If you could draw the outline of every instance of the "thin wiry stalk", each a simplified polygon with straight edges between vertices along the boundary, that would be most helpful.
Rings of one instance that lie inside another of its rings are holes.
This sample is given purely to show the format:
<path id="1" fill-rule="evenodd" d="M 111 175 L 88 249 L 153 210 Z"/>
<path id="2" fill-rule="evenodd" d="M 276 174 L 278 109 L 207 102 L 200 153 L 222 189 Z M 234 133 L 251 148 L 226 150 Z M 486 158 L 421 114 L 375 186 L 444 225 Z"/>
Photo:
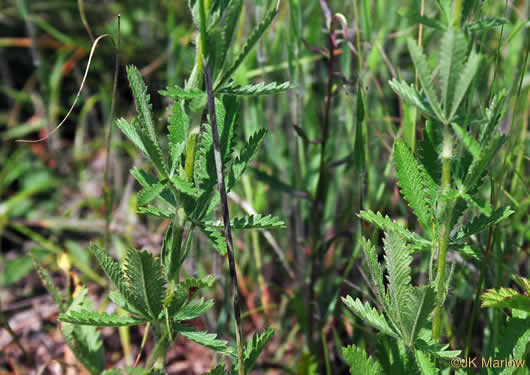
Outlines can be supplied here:
<path id="1" fill-rule="evenodd" d="M 120 33 L 120 13 L 117 16 L 117 38 L 115 56 L 115 65 L 113 81 L 113 88 L 111 100 L 111 107 L 109 117 L 109 122 L 107 127 L 106 142 L 106 153 L 104 175 L 104 194 L 106 211 L 105 234 L 104 240 L 105 246 L 108 249 L 110 245 L 110 229 L 112 209 L 113 199 L 110 187 L 110 175 L 109 171 L 110 165 L 110 150 L 112 134 L 112 127 L 114 116 L 116 101 L 117 81 L 118 79 L 119 63 Z"/>
<path id="2" fill-rule="evenodd" d="M 234 256 L 234 251 L 231 231 L 228 201 L 224 179 L 224 174 L 220 146 L 219 136 L 216 118 L 215 105 L 215 99 L 213 94 L 212 83 L 209 64 L 206 60 L 204 63 L 204 71 L 205 85 L 207 90 L 208 104 L 208 109 L 212 130 L 215 162 L 217 174 L 218 186 L 221 200 L 224 225 L 224 232 L 227 245 L 227 249 L 232 286 L 233 294 L 233 307 L 236 326 L 236 339 L 239 365 L 238 370 L 239 375 L 245 375 L 243 351 L 243 339 L 241 321 L 239 291 Z"/>
<path id="3" fill-rule="evenodd" d="M 320 160 L 319 177 L 312 207 L 312 211 L 314 219 L 313 224 L 313 231 L 312 248 L 310 260 L 310 279 L 309 283 L 308 316 L 307 345 L 311 348 L 319 351 L 318 341 L 313 342 L 314 336 L 313 332 L 314 328 L 314 290 L 317 278 L 321 270 L 321 259 L 323 255 L 324 244 L 322 240 L 322 225 L 326 202 L 329 182 L 328 166 L 326 162 L 326 147 L 329 139 L 330 117 L 333 89 L 334 59 L 334 52 L 337 47 L 337 42 L 334 30 L 334 24 L 338 21 L 335 16 L 330 20 L 329 40 L 328 79 L 327 94 L 325 104 L 325 111 L 323 124 L 321 130 L 321 139 Z M 316 332 L 320 332 L 319 328 Z"/>

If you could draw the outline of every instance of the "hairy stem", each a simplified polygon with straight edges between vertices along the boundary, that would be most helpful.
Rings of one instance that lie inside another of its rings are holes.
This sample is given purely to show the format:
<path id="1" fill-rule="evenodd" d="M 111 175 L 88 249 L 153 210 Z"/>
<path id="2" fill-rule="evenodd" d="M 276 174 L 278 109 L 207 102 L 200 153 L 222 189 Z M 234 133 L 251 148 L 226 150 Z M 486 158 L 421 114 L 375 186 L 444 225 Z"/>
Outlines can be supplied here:
<path id="1" fill-rule="evenodd" d="M 448 247 L 450 226 L 452 203 L 448 202 L 442 198 L 439 211 L 440 223 L 438 247 L 437 280 L 437 293 L 439 305 L 435 309 L 433 313 L 433 326 L 432 335 L 434 340 L 439 341 L 441 333 L 443 301 L 445 285 L 446 256 Z M 450 190 L 451 184 L 451 169 L 452 147 L 452 138 L 448 124 L 444 126 L 444 135 L 442 155 L 442 185 L 441 190 L 442 196 Z"/>
<path id="2" fill-rule="evenodd" d="M 225 238 L 227 245 L 227 249 L 233 294 L 233 307 L 236 326 L 236 339 L 239 365 L 238 370 L 238 375 L 245 375 L 243 348 L 243 339 L 240 312 L 240 302 L 236 268 L 235 264 L 233 243 L 232 238 L 228 203 L 224 175 L 216 116 L 215 107 L 215 100 L 212 88 L 212 82 L 210 74 L 210 68 L 207 61 L 204 64 L 204 69 L 205 85 L 207 90 L 208 102 L 208 109 L 212 130 L 215 162 L 217 174 L 218 186 L 221 199 Z"/>
<path id="3" fill-rule="evenodd" d="M 456 0 L 454 1 L 453 10 L 453 27 L 458 28 L 460 27 L 463 7 L 463 0 Z"/>

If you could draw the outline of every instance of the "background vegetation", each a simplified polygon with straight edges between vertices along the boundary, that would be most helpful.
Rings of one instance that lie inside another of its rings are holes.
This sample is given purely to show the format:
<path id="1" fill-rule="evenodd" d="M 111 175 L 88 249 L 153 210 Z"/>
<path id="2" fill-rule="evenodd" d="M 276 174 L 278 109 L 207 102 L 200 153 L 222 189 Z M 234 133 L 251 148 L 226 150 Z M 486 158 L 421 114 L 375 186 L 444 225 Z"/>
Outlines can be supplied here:
<path id="1" fill-rule="evenodd" d="M 241 304 L 242 333 L 248 338 L 270 326 L 275 332 L 257 362 L 254 372 L 276 374 L 349 373 L 369 373 L 342 348 L 353 344 L 380 361 L 400 354 L 401 346 L 381 338 L 382 327 L 358 318 L 355 299 L 380 307 L 372 276 L 373 259 L 384 264 L 392 256 L 377 249 L 371 259 L 364 237 L 381 250 L 388 225 L 368 213 L 376 211 L 429 240 L 433 214 L 437 229 L 445 214 L 421 212 L 407 193 L 415 193 L 413 180 L 406 189 L 399 157 L 421 152 L 429 136 L 427 119 L 444 123 L 439 116 L 426 116 L 420 105 L 412 105 L 397 85 L 401 81 L 423 88 L 421 95 L 429 95 L 408 38 L 423 49 L 429 69 L 443 82 L 443 29 L 452 22 L 453 1 L 319 1 L 292 0 L 280 2 L 277 16 L 232 77 L 237 85 L 290 81 L 292 88 L 274 95 L 240 95 L 237 145 L 250 144 L 250 136 L 260 129 L 268 129 L 261 148 L 229 195 L 231 217 L 269 213 L 285 222 L 284 230 L 271 225 L 257 231 L 233 231 Z M 64 343 L 57 320 L 60 312 L 35 271 L 34 261 L 42 265 L 70 301 L 83 288 L 98 311 L 117 312 L 109 298 L 110 284 L 89 249 L 91 243 L 102 243 L 109 222 L 109 254 L 123 260 L 129 247 L 148 250 L 158 257 L 170 220 L 138 215 L 142 189 L 129 169 L 149 167 L 149 161 L 115 126 L 110 147 L 105 142 L 111 118 L 115 49 L 109 38 L 99 41 L 78 105 L 60 129 L 41 143 L 16 143 L 17 139 L 36 139 L 48 135 L 68 112 L 83 78 L 93 38 L 103 34 L 117 35 L 117 14 L 121 15 L 119 66 L 114 115 L 131 121 L 137 110 L 124 65 L 135 64 L 149 90 L 156 130 L 165 135 L 172 98 L 156 94 L 167 87 L 184 87 L 196 62 L 197 29 L 186 1 L 74 1 L 4 0 L 0 7 L 0 310 L 0 371 L 20 373 L 77 373 L 85 369 Z M 468 196 L 447 196 L 467 202 L 463 216 L 449 219 L 452 239 L 468 238 L 463 246 L 448 245 L 446 274 L 451 274 L 445 308 L 439 312 L 440 336 L 447 350 L 462 350 L 461 356 L 505 355 L 498 351 L 509 334 L 506 321 L 516 317 L 524 323 L 517 330 L 518 355 L 528 360 L 530 335 L 527 315 L 510 310 L 515 307 L 527 312 L 529 288 L 519 276 L 528 278 L 530 233 L 528 213 L 530 75 L 527 64 L 529 43 L 528 2 L 523 1 L 464 1 L 461 24 L 468 46 L 455 59 L 463 64 L 474 50 L 482 56 L 462 103 L 463 129 L 451 128 L 455 137 L 453 187 L 458 191 L 458 176 L 465 176 L 466 156 L 485 161 Z M 180 271 L 181 279 L 214 275 L 217 281 L 199 292 L 216 303 L 202 318 L 192 320 L 192 326 L 235 343 L 230 276 L 226 257 L 215 251 L 205 232 L 197 231 L 190 238 L 190 252 Z M 134 327 L 102 328 L 106 367 L 133 366 L 139 354 L 154 351 L 156 342 L 152 337 L 142 344 L 146 328 L 143 324 Z M 221 357 L 195 343 L 178 337 L 167 352 L 166 371 L 171 374 L 203 374 L 219 363 Z M 237 52 L 277 1 L 244 1 L 230 47 Z M 430 284 L 435 256 L 416 249 L 399 264 L 411 262 L 412 285 Z M 504 287 L 519 291 L 523 305 L 516 306 L 490 297 L 489 309 L 479 306 L 482 292 Z M 506 137 L 489 159 L 479 159 L 487 145 L 481 144 L 483 120 L 495 118 L 490 134 Z M 380 364 L 394 373 L 411 373 L 405 362 Z M 487 218 L 479 230 L 466 232 L 467 225 L 482 214 Z M 448 360 L 436 358 L 438 368 L 449 371 Z M 493 98 L 504 94 L 506 98 L 495 111 Z M 107 155 L 109 183 L 104 183 Z M 146 353 L 138 362 L 145 366 Z"/>

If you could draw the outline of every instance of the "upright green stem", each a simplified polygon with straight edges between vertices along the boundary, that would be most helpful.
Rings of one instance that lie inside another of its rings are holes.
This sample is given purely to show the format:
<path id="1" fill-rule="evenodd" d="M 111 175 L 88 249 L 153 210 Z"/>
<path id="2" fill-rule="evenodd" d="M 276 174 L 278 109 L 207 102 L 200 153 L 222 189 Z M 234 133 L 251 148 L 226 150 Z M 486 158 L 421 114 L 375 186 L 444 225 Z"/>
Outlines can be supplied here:
<path id="1" fill-rule="evenodd" d="M 463 2 L 463 0 L 455 0 L 453 10 L 453 27 L 458 28 L 460 27 L 461 21 Z"/>
<path id="2" fill-rule="evenodd" d="M 439 341 L 441 336 L 442 314 L 443 305 L 442 301 L 444 296 L 445 284 L 446 256 L 448 247 L 452 205 L 453 204 L 442 198 L 439 209 L 440 227 L 439 232 L 437 274 L 437 293 L 439 304 L 434 311 L 433 316 L 433 330 L 432 335 L 434 340 Z M 452 147 L 452 138 L 448 124 L 444 126 L 444 135 L 442 155 L 442 196 L 449 192 L 451 185 L 451 169 Z"/>

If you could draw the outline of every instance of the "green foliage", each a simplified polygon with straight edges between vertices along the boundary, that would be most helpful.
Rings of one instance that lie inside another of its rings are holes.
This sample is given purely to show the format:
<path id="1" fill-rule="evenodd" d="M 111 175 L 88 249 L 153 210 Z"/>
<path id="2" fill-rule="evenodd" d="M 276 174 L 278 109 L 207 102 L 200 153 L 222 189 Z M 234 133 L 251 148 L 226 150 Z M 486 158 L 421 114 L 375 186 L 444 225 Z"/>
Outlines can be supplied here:
<path id="1" fill-rule="evenodd" d="M 234 229 L 258 229 L 285 228 L 285 223 L 281 220 L 270 215 L 264 216 L 258 215 L 250 216 L 238 218 L 231 219 L 231 227 Z M 207 222 L 206 225 L 210 227 L 222 228 L 222 223 L 214 222 Z"/>
<path id="2" fill-rule="evenodd" d="M 134 249 L 129 249 L 124 262 L 124 274 L 127 279 L 130 292 L 129 294 L 134 301 L 133 306 L 142 306 L 142 311 L 146 311 L 151 319 L 157 319 L 162 310 L 162 303 L 165 293 L 165 280 L 162 269 L 162 265 L 148 251 L 138 251 Z"/>
<path id="3" fill-rule="evenodd" d="M 511 288 L 490 289 L 482 294 L 481 297 L 482 302 L 481 307 L 494 307 L 503 309 L 504 308 L 520 310 L 530 314 L 530 283 L 528 279 L 516 275 L 516 279 L 520 285 L 524 287 L 523 293 Z"/>
<path id="4" fill-rule="evenodd" d="M 256 333 L 253 337 L 248 343 L 245 349 L 244 358 L 244 366 L 247 371 L 251 371 L 256 363 L 258 358 L 275 333 L 272 328 L 268 328 L 260 333 Z"/>
<path id="5" fill-rule="evenodd" d="M 136 325 L 147 322 L 147 320 L 139 318 L 130 317 L 114 315 L 110 315 L 105 313 L 98 313 L 93 311 L 83 310 L 78 311 L 73 311 L 60 315 L 59 320 L 66 323 L 70 323 L 79 325 L 83 325 L 105 327 L 115 327 Z"/>
<path id="6" fill-rule="evenodd" d="M 353 345 L 343 348 L 343 355 L 345 360 L 348 364 L 352 375 L 356 374 L 377 375 L 382 373 L 382 369 L 379 363 L 368 356 L 365 351 Z"/>
<path id="7" fill-rule="evenodd" d="M 243 46 L 234 59 L 234 61 L 221 72 L 218 79 L 215 82 L 214 89 L 223 88 L 223 84 L 229 79 L 245 59 L 251 50 L 256 44 L 270 25 L 278 12 L 278 9 L 274 8 L 269 10 L 263 19 L 255 28 L 248 38 Z"/>
<path id="8" fill-rule="evenodd" d="M 408 201 L 410 206 L 427 233 L 431 232 L 432 225 L 431 221 L 432 211 L 429 206 L 433 207 L 433 200 L 429 199 L 426 193 L 426 186 L 429 184 L 425 180 L 431 176 L 423 172 L 419 164 L 406 144 L 402 141 L 398 140 L 394 146 L 394 158 L 396 170 L 396 176 L 399 181 L 398 183 L 401 189 L 404 199 Z M 434 184 L 431 180 L 431 186 Z"/>
<path id="9" fill-rule="evenodd" d="M 90 373 L 163 375 L 167 353 L 176 340 L 194 340 L 221 353 L 212 355 L 217 366 L 209 374 L 251 373 L 255 370 L 297 374 L 351 373 L 409 374 L 452 373 L 448 359 L 460 354 L 444 343 L 484 357 L 528 360 L 528 280 L 516 279 L 521 289 L 505 283 L 513 268 L 525 272 L 528 237 L 527 151 L 528 127 L 527 23 L 524 2 L 486 2 L 474 0 L 339 2 L 204 0 L 135 4 L 134 12 L 124 11 L 124 4 L 111 0 L 108 5 L 122 20 L 120 58 L 143 68 L 127 67 L 132 97 L 119 79 L 115 107 L 125 116 L 115 121 L 123 138 L 111 126 L 111 74 L 115 44 L 99 44 L 80 98 L 81 107 L 47 143 L 20 147 L 11 140 L 27 134 L 49 135 L 59 116 L 69 111 L 59 103 L 78 79 L 79 52 L 91 50 L 74 7 L 39 0 L 15 2 L 0 13 L 10 21 L 0 44 L 2 82 L 0 92 L 6 103 L 0 113 L 0 226 L 0 285 L 14 303 L 34 297 L 23 283 L 34 255 L 41 280 L 59 308 L 63 338 Z M 229 255 L 219 207 L 222 199 L 216 187 L 221 169 L 230 200 L 230 223 L 241 285 L 244 362 L 234 356 L 228 284 L 213 286 L 212 268 L 221 279 L 226 270 L 218 263 Z M 203 75 L 210 71 L 220 140 L 221 168 L 217 165 Z M 124 359 L 103 353 L 100 326 L 118 326 Z M 94 34 L 115 30 L 106 7 L 91 7 L 86 15 Z M 127 346 L 141 354 L 138 366 L 104 370 L 104 357 L 130 365 L 134 359 Z M 102 247 L 85 252 L 85 246 L 107 228 L 110 234 Z M 23 311 L 3 306 L 0 331 L 5 334 L 4 313 L 10 321 Z M 260 356 L 272 336 L 269 323 L 280 329 L 273 350 Z M 94 308 L 88 301 L 84 284 L 96 295 L 104 298 Z M 93 269 L 92 254 L 111 281 L 103 280 Z M 139 348 L 137 324 L 145 325 L 146 345 Z M 487 373 L 526 373 L 525 369 L 489 369 Z M 205 313 L 216 337 L 200 328 Z M 346 308 L 357 317 L 354 324 L 343 321 Z M 16 354 L 11 359 L 18 366 L 30 363 Z M 26 61 L 25 42 L 38 70 Z M 100 166 L 107 155 L 109 163 L 102 181 Z M 148 92 L 167 78 L 166 90 Z M 9 36 L 26 29 L 27 41 Z M 12 369 L 0 355 L 0 372 Z M 253 335 L 249 330 L 264 323 L 264 331 Z M 24 330 L 19 336 L 23 347 L 29 340 Z M 123 175 L 132 164 L 133 182 Z M 263 97 L 292 89 L 288 96 Z M 61 31 L 53 23 L 57 15 L 61 20 Z M 287 233 L 272 231 L 287 226 Z M 72 238 L 79 248 L 72 252 Z"/>
<path id="10" fill-rule="evenodd" d="M 62 334 L 67 344 L 72 350 L 79 361 L 89 370 L 91 374 L 100 374 L 103 370 L 105 366 L 104 356 L 104 352 L 101 334 L 97 331 L 95 327 L 74 325 L 77 323 L 63 321 L 61 328 Z M 76 314 L 86 308 L 91 308 L 91 304 L 87 300 L 87 289 L 84 288 L 79 291 L 66 311 L 64 315 Z"/>
<path id="11" fill-rule="evenodd" d="M 388 283 L 385 292 L 381 277 L 381 266 L 377 263 L 375 249 L 369 242 L 365 241 L 363 245 L 368 262 L 371 279 L 375 281 L 375 286 L 383 305 L 385 316 L 380 314 L 366 303 L 363 305 L 359 298 L 354 301 L 351 297 L 343 298 L 343 302 L 360 318 L 383 333 L 397 339 L 402 340 L 408 347 L 414 347 L 420 330 L 426 326 L 428 317 L 435 307 L 435 295 L 433 286 L 421 286 L 415 287 L 411 285 L 411 259 L 410 252 L 407 248 L 405 239 L 395 232 L 388 232 L 385 238 L 385 261 Z"/>
<path id="12" fill-rule="evenodd" d="M 220 353 L 232 356 L 235 354 L 233 349 L 227 346 L 227 342 L 223 340 L 218 340 L 216 334 L 211 334 L 204 331 L 197 331 L 193 329 L 179 323 L 175 323 L 173 327 L 175 331 L 188 339 L 201 345 L 208 348 Z"/>
<path id="13" fill-rule="evenodd" d="M 239 96 L 255 96 L 275 94 L 280 93 L 289 89 L 292 88 L 289 82 L 278 84 L 276 82 L 272 82 L 268 84 L 262 82 L 254 85 L 239 86 L 227 85 L 218 91 L 221 94 Z"/>

